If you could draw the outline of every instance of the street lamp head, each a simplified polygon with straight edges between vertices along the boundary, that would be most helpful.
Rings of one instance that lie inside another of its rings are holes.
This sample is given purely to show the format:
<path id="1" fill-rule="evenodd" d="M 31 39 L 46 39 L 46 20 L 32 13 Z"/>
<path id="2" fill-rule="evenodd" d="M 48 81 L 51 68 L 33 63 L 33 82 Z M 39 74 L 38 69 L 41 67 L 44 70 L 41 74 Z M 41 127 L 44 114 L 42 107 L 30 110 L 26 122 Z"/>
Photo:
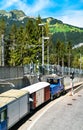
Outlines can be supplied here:
<path id="1" fill-rule="evenodd" d="M 46 24 L 43 23 L 41 23 L 37 25 L 41 26 L 44 26 Z"/>
<path id="2" fill-rule="evenodd" d="M 42 37 L 46 40 L 48 40 L 50 38 L 48 37 Z"/>

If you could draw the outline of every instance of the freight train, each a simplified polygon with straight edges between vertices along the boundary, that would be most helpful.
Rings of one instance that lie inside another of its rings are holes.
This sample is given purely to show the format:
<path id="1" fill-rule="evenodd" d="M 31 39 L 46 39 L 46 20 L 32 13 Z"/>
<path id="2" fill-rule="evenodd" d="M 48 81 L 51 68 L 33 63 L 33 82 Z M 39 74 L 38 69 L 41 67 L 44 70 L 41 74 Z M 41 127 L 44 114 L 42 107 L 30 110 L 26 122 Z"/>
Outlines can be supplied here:
<path id="1" fill-rule="evenodd" d="M 36 109 L 37 107 L 53 98 L 61 93 L 65 90 L 64 85 L 64 81 L 63 83 L 64 77 L 58 77 L 58 75 L 55 79 L 55 77 L 48 77 L 47 79 L 47 83 L 46 81 L 42 82 L 39 82 L 26 87 L 19 90 L 16 89 L 12 89 L 5 92 L 1 94 L 0 95 L 0 130 L 7 130 L 9 129 L 24 117 L 29 114 L 30 114 L 32 110 Z"/>

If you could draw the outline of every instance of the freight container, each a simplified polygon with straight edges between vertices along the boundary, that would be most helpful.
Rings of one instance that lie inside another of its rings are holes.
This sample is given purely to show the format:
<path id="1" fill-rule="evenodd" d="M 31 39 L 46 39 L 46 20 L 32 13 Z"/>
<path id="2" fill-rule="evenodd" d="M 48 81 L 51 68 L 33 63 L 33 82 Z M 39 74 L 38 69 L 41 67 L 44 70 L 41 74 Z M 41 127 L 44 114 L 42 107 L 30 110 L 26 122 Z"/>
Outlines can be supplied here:
<path id="1" fill-rule="evenodd" d="M 50 99 L 50 84 L 47 82 L 39 82 L 34 84 L 33 84 L 22 89 L 23 90 L 25 90 L 29 92 L 29 96 L 31 101 L 30 106 L 31 109 L 35 109 L 37 107 Z"/>
<path id="2" fill-rule="evenodd" d="M 4 102 L 3 103 L 1 97 L 0 100 L 0 130 L 7 130 L 7 107 Z"/>
<path id="3" fill-rule="evenodd" d="M 29 101 L 28 92 L 25 91 L 12 89 L 13 90 L 10 90 L 1 94 L 0 97 L 1 98 L 2 98 L 4 103 L 5 103 L 6 106 L 7 104 L 7 124 L 8 128 L 10 128 L 22 118 L 30 112 Z"/>

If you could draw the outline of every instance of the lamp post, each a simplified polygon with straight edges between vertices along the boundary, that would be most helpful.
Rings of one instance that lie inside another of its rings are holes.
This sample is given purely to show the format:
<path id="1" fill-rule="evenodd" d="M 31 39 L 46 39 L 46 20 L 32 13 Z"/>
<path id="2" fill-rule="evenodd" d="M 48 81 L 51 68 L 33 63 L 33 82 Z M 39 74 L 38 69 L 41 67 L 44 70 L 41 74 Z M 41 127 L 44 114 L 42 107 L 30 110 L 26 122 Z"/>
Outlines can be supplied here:
<path id="1" fill-rule="evenodd" d="M 43 53 L 42 51 L 43 56 L 42 59 L 43 57 L 43 62 L 42 62 L 44 66 L 44 40 L 48 40 L 50 38 L 48 37 L 43 37 L 43 51 L 42 49 Z"/>
<path id="2" fill-rule="evenodd" d="M 70 76 L 70 57 L 71 53 L 70 55 L 70 49 L 68 47 L 69 51 L 68 58 L 68 62 L 69 74 Z"/>
<path id="3" fill-rule="evenodd" d="M 48 73 L 49 75 L 49 44 L 47 47 L 47 61 Z"/>
<path id="4" fill-rule="evenodd" d="M 80 54 L 80 76 L 81 74 L 81 52 Z"/>
<path id="5" fill-rule="evenodd" d="M 43 26 L 46 24 L 43 23 L 39 23 L 41 24 L 37 24 L 42 27 L 42 68 L 44 65 L 44 40 L 48 40 L 50 38 L 48 37 L 44 37 L 43 32 Z"/>
<path id="6" fill-rule="evenodd" d="M 39 23 L 41 24 L 37 24 L 42 27 L 42 67 L 44 64 L 44 42 L 43 29 L 44 23 Z"/>

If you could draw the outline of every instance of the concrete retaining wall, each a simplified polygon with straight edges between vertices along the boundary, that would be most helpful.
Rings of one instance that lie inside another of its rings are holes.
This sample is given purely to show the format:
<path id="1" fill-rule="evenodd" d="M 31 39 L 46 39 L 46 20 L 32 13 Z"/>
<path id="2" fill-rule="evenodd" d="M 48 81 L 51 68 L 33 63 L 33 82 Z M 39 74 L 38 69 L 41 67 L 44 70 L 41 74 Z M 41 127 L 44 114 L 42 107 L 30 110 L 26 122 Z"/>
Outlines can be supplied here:
<path id="1" fill-rule="evenodd" d="M 24 68 L 22 67 L 0 67 L 0 93 L 1 93 L 10 89 L 14 87 L 14 88 L 19 89 L 20 89 L 31 84 L 38 82 L 38 76 L 36 75 L 24 75 Z M 69 78 L 68 76 L 64 78 L 64 80 L 65 86 L 70 86 L 72 82 L 70 78 L 70 76 Z M 83 78 L 77 77 L 75 77 L 73 81 L 75 83 L 80 83 L 78 82 L 83 81 Z M 42 79 L 43 81 L 45 80 L 45 76 L 44 75 Z"/>
<path id="2" fill-rule="evenodd" d="M 24 68 L 22 67 L 9 67 L 3 66 L 5 67 L 0 66 L 0 79 L 5 79 L 12 78 L 23 77 L 24 73 Z"/>

